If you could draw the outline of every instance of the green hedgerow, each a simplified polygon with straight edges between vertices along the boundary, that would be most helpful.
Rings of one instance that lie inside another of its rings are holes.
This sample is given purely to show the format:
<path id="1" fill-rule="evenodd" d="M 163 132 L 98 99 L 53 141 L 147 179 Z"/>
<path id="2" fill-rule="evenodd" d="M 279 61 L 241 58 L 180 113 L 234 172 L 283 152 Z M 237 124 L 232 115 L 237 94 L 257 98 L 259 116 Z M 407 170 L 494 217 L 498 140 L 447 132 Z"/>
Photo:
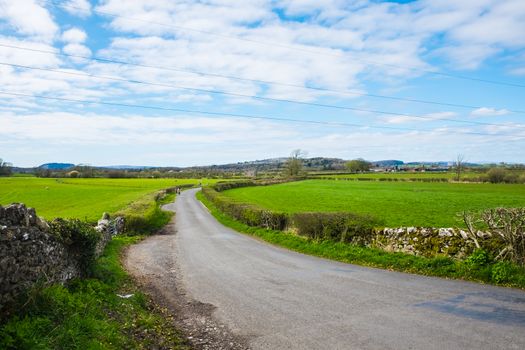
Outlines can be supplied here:
<path id="1" fill-rule="evenodd" d="M 89 223 L 76 219 L 65 219 L 57 218 L 50 222 L 50 232 L 62 242 L 70 248 L 72 252 L 78 256 L 79 263 L 81 270 L 85 273 L 89 272 L 95 259 L 96 252 L 95 254 L 97 244 L 101 238 L 101 233 L 94 229 Z"/>

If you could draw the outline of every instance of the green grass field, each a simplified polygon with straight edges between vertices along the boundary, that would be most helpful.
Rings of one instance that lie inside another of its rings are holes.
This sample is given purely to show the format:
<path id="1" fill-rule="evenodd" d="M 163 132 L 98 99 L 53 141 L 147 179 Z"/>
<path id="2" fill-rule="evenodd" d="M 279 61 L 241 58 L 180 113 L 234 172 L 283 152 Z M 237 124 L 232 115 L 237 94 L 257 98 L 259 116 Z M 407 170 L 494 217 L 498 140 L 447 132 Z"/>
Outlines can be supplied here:
<path id="1" fill-rule="evenodd" d="M 309 176 L 317 176 L 322 178 L 345 179 L 372 179 L 376 180 L 381 179 L 398 179 L 402 180 L 417 179 L 427 179 L 431 178 L 446 179 L 450 180 L 455 179 L 456 175 L 454 172 L 399 172 L 387 173 L 381 172 L 379 173 L 346 174 L 314 173 L 310 173 Z M 473 178 L 478 177 L 484 173 L 478 172 L 465 172 L 461 174 L 461 178 Z"/>
<path id="2" fill-rule="evenodd" d="M 100 178 L 88 179 L 64 179 L 21 177 L 0 178 L 0 204 L 5 205 L 15 202 L 21 202 L 37 210 L 37 214 L 47 219 L 51 219 L 55 217 L 74 218 L 93 220 L 99 219 L 103 212 L 114 213 L 124 208 L 144 196 L 156 191 L 166 188 L 189 183 L 200 183 L 200 179 L 104 179 Z M 203 184 L 208 184 L 217 180 L 202 180 Z"/>
<path id="3" fill-rule="evenodd" d="M 385 225 L 390 227 L 403 226 L 443 227 L 464 226 L 457 214 L 465 210 L 472 211 L 501 206 L 508 207 L 525 207 L 525 185 L 465 183 L 382 182 L 366 182 L 319 180 L 309 180 L 268 186 L 242 188 L 221 192 L 238 202 L 252 203 L 273 210 L 291 213 L 296 212 L 334 212 L 339 211 L 371 214 L 384 220 Z"/>

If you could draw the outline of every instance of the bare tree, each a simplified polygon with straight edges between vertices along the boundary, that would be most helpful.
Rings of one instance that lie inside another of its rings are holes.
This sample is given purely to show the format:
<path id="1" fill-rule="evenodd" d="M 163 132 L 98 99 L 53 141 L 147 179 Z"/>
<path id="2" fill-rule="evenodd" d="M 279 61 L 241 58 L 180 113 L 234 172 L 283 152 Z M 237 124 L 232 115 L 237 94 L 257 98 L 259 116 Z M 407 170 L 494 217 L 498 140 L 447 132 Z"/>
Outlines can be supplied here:
<path id="1" fill-rule="evenodd" d="M 11 175 L 12 165 L 9 163 L 2 161 L 4 160 L 0 158 L 0 176 L 7 176 Z"/>
<path id="2" fill-rule="evenodd" d="M 462 154 L 458 154 L 454 163 L 454 167 L 456 175 L 455 179 L 457 180 L 455 181 L 460 181 L 461 177 L 461 173 L 463 172 L 465 165 L 465 156 Z"/>
<path id="3" fill-rule="evenodd" d="M 290 155 L 290 156 L 286 162 L 284 175 L 288 177 L 293 177 L 297 176 L 301 173 L 303 166 L 303 159 L 302 159 L 306 154 L 307 153 L 299 149 L 295 149 L 297 150 L 292 151 Z"/>
<path id="4" fill-rule="evenodd" d="M 477 249 L 481 248 L 481 245 L 479 244 L 477 230 L 475 227 L 475 223 L 481 221 L 480 219 L 476 219 L 475 215 L 474 214 L 470 212 L 464 211 L 463 214 L 463 220 L 467 228 L 469 236 L 473 241 Z"/>
<path id="5" fill-rule="evenodd" d="M 471 237 L 474 241 L 477 248 L 481 247 L 477 239 L 479 230 L 475 229 L 476 223 L 481 224 L 488 228 L 491 235 L 499 239 L 504 244 L 498 254 L 495 260 L 507 260 L 521 265 L 525 265 L 525 208 L 497 208 L 483 211 L 480 216 L 464 212 L 463 217 Z"/>
<path id="6" fill-rule="evenodd" d="M 484 211 L 482 217 L 491 232 L 499 236 L 505 244 L 505 246 L 495 259 L 508 260 L 525 266 L 525 208 L 497 208 Z"/>

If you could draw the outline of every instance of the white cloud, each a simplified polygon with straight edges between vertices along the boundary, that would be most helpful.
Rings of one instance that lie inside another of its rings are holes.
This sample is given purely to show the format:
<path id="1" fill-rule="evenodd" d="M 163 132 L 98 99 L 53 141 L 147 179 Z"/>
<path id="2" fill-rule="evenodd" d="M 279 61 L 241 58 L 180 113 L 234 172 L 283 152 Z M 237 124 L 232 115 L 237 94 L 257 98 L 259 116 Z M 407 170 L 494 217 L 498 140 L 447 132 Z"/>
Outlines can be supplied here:
<path id="1" fill-rule="evenodd" d="M 55 55 L 45 53 L 31 52 L 8 47 L 0 46 L 0 60 L 3 62 L 40 67 L 56 67 L 61 63 L 61 59 Z M 10 46 L 23 47 L 33 50 L 55 51 L 55 48 L 49 44 L 0 35 L 0 43 Z"/>
<path id="2" fill-rule="evenodd" d="M 474 44 L 489 45 L 487 46 L 495 45 L 510 48 L 525 45 L 525 38 L 522 34 L 525 30 L 525 2 L 518 0 L 508 0 L 506 1 L 493 1 L 477 11 L 477 16 L 451 30 L 451 37 L 463 43 L 469 42 Z"/>
<path id="3" fill-rule="evenodd" d="M 103 55 L 129 61 L 130 57 L 141 64 L 180 68 L 192 71 L 200 71 L 267 81 L 277 81 L 282 83 L 303 86 L 307 84 L 337 89 L 344 89 L 357 85 L 356 75 L 359 70 L 358 65 L 338 57 L 328 57 L 322 60 L 311 58 L 302 59 L 286 50 L 270 51 L 259 48 L 255 54 L 236 49 L 234 45 L 225 46 L 220 42 L 191 42 L 183 40 L 174 40 L 155 37 L 145 37 L 141 38 L 115 38 L 110 47 L 102 51 Z M 112 74 L 134 79 L 143 80 L 145 75 L 151 81 L 182 86 L 226 91 L 246 95 L 253 95 L 261 93 L 277 98 L 291 98 L 308 101 L 327 94 L 319 91 L 315 92 L 288 86 L 273 85 L 265 89 L 258 83 L 210 76 L 203 76 L 173 71 L 164 71 L 139 67 L 111 67 L 105 66 L 109 69 L 119 69 Z M 158 87 L 141 87 L 135 86 L 131 89 L 149 89 L 158 91 Z M 243 102 L 251 102 L 245 98 Z M 102 69 L 102 65 L 97 66 Z"/>
<path id="4" fill-rule="evenodd" d="M 482 117 L 491 116 L 501 116 L 511 114 L 509 113 L 511 112 L 506 109 L 498 109 L 485 107 L 481 107 L 471 112 L 471 115 L 476 116 Z"/>
<path id="5" fill-rule="evenodd" d="M 402 79 L 408 79 L 423 74 L 419 71 L 394 67 L 411 67 L 426 70 L 434 70 L 422 58 L 436 56 L 447 59 L 455 69 L 475 69 L 487 59 L 506 49 L 523 46 L 525 41 L 520 33 L 525 32 L 524 3 L 519 0 L 493 1 L 423 1 L 405 4 L 358 1 L 352 2 L 335 0 L 317 1 L 303 0 L 259 1 L 236 3 L 226 0 L 203 3 L 182 0 L 176 1 L 158 0 L 148 4 L 118 0 L 108 0 L 97 8 L 105 12 L 118 14 L 129 18 L 108 18 L 113 28 L 123 33 L 134 33 L 143 36 L 162 36 L 165 40 L 180 43 L 183 55 L 201 58 L 199 46 L 206 46 L 214 61 L 218 59 L 222 69 L 227 71 L 231 61 L 241 61 L 237 66 L 243 66 L 243 57 L 259 64 L 255 73 L 245 69 L 244 73 L 252 73 L 259 79 L 257 72 L 280 72 L 279 76 L 288 82 L 282 72 L 297 73 L 292 66 L 312 72 L 311 65 L 316 62 L 317 75 L 304 73 L 293 78 L 298 83 L 311 82 L 331 89 L 352 88 L 357 87 L 357 75 L 365 73 L 364 77 L 384 82 L 398 83 Z M 272 5 L 283 10 L 288 15 L 309 18 L 303 22 L 281 20 L 273 10 Z M 439 37 L 448 38 L 446 46 L 436 50 L 435 44 Z M 249 41 L 230 39 L 229 36 L 243 38 Z M 276 43 L 274 46 L 261 43 Z M 282 46 L 296 48 L 291 50 Z"/>
<path id="6" fill-rule="evenodd" d="M 66 53 L 70 55 L 77 55 L 81 56 L 88 57 L 91 55 L 91 50 L 87 47 L 83 45 L 75 43 L 73 43 L 65 46 L 64 46 L 62 50 Z M 77 61 L 84 62 L 84 59 L 80 58 L 81 59 L 75 60 Z"/>
<path id="7" fill-rule="evenodd" d="M 184 116 L 162 117 L 147 117 L 138 115 L 116 116 L 89 114 L 54 113 L 48 113 L 19 115 L 11 114 L 0 114 L 0 123 L 2 127 L 0 135 L 4 138 L 60 144 L 66 143 L 74 145 L 86 145 L 102 143 L 109 145 L 128 145 L 145 144 L 158 146 L 183 143 L 208 144 L 235 142 L 246 139 L 246 135 L 253 135 L 249 138 L 254 142 L 289 136 L 292 132 L 281 128 L 276 128 L 274 123 L 255 120 L 250 121 L 233 118 L 217 118 Z"/>
<path id="8" fill-rule="evenodd" d="M 311 157 L 328 155 L 348 159 L 363 157 L 367 159 L 440 160 L 452 159 L 460 149 L 467 151 L 471 160 L 500 160 L 525 161 L 516 157 L 516 150 L 525 137 L 525 131 L 516 134 L 516 128 L 524 126 L 510 123 L 503 127 L 487 127 L 485 131 L 495 133 L 490 139 L 479 135 L 464 135 L 460 137 L 447 128 L 439 128 L 429 132 L 407 131 L 390 132 L 359 128 L 298 125 L 294 123 L 253 120 L 225 117 L 217 118 L 182 115 L 149 117 L 138 115 L 117 116 L 100 114 L 59 113 L 55 112 L 27 114 L 6 112 L 0 115 L 0 140 L 6 141 L 3 151 L 7 159 L 25 159 L 20 152 L 29 144 L 38 144 L 38 150 L 46 150 L 47 158 L 32 156 L 41 161 L 62 161 L 85 162 L 95 164 L 114 164 L 116 159 L 121 163 L 161 165 L 189 165 L 221 163 L 285 156 L 293 149 L 300 148 L 308 151 Z M 507 144 L 503 150 L 493 146 L 495 142 Z M 454 127 L 454 131 L 467 132 L 471 129 Z M 48 159 L 51 153 L 54 159 Z"/>
<path id="9" fill-rule="evenodd" d="M 86 32 L 81 29 L 77 28 L 72 28 L 67 30 L 62 33 L 62 39 L 63 41 L 68 43 L 77 44 L 85 42 L 87 36 Z"/>
<path id="10" fill-rule="evenodd" d="M 445 119 L 449 120 L 454 118 L 458 114 L 454 112 L 446 111 L 448 112 L 443 112 L 431 113 L 418 116 L 393 116 L 383 117 L 383 121 L 389 124 L 400 124 L 414 122 L 426 122 L 439 121 Z"/>
<path id="11" fill-rule="evenodd" d="M 75 15 L 79 17 L 86 17 L 90 15 L 91 13 L 91 5 L 88 0 L 69 0 L 62 3 L 62 8 L 69 13 L 73 15 Z"/>
<path id="12" fill-rule="evenodd" d="M 48 11 L 34 0 L 18 0 L 14 1 L 10 0 L 0 0 L 0 18 L 9 23 L 9 25 L 22 35 L 28 36 L 36 40 L 40 40 L 45 42 L 49 42 L 53 40 L 58 30 L 58 27 Z"/>
<path id="13" fill-rule="evenodd" d="M 525 75 L 525 67 L 519 67 L 511 69 L 510 73 L 516 75 L 521 76 Z"/>
<path id="14" fill-rule="evenodd" d="M 499 49 L 491 46 L 463 43 L 458 45 L 442 47 L 436 50 L 436 53 L 444 56 L 454 63 L 454 70 L 462 69 L 473 70 L 479 68 L 483 61 L 489 57 L 497 53 Z"/>

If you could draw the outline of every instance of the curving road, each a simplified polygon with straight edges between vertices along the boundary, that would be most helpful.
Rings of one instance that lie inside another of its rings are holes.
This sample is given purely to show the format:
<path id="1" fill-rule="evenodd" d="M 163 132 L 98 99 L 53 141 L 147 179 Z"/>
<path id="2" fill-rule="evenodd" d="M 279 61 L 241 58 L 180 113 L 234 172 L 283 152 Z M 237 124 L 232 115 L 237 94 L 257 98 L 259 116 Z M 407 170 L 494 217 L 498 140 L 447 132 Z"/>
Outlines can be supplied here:
<path id="1" fill-rule="evenodd" d="M 248 340 L 252 349 L 525 349 L 525 292 L 460 281 L 453 281 L 368 268 L 330 261 L 300 254 L 269 245 L 238 233 L 219 224 L 195 198 L 195 189 L 182 193 L 169 208 L 176 211 L 175 235 L 161 236 L 165 247 L 167 238 L 174 251 L 143 251 L 152 261 L 162 261 L 166 254 L 174 254 L 182 289 L 194 299 L 216 307 L 213 316 L 236 334 Z"/>

